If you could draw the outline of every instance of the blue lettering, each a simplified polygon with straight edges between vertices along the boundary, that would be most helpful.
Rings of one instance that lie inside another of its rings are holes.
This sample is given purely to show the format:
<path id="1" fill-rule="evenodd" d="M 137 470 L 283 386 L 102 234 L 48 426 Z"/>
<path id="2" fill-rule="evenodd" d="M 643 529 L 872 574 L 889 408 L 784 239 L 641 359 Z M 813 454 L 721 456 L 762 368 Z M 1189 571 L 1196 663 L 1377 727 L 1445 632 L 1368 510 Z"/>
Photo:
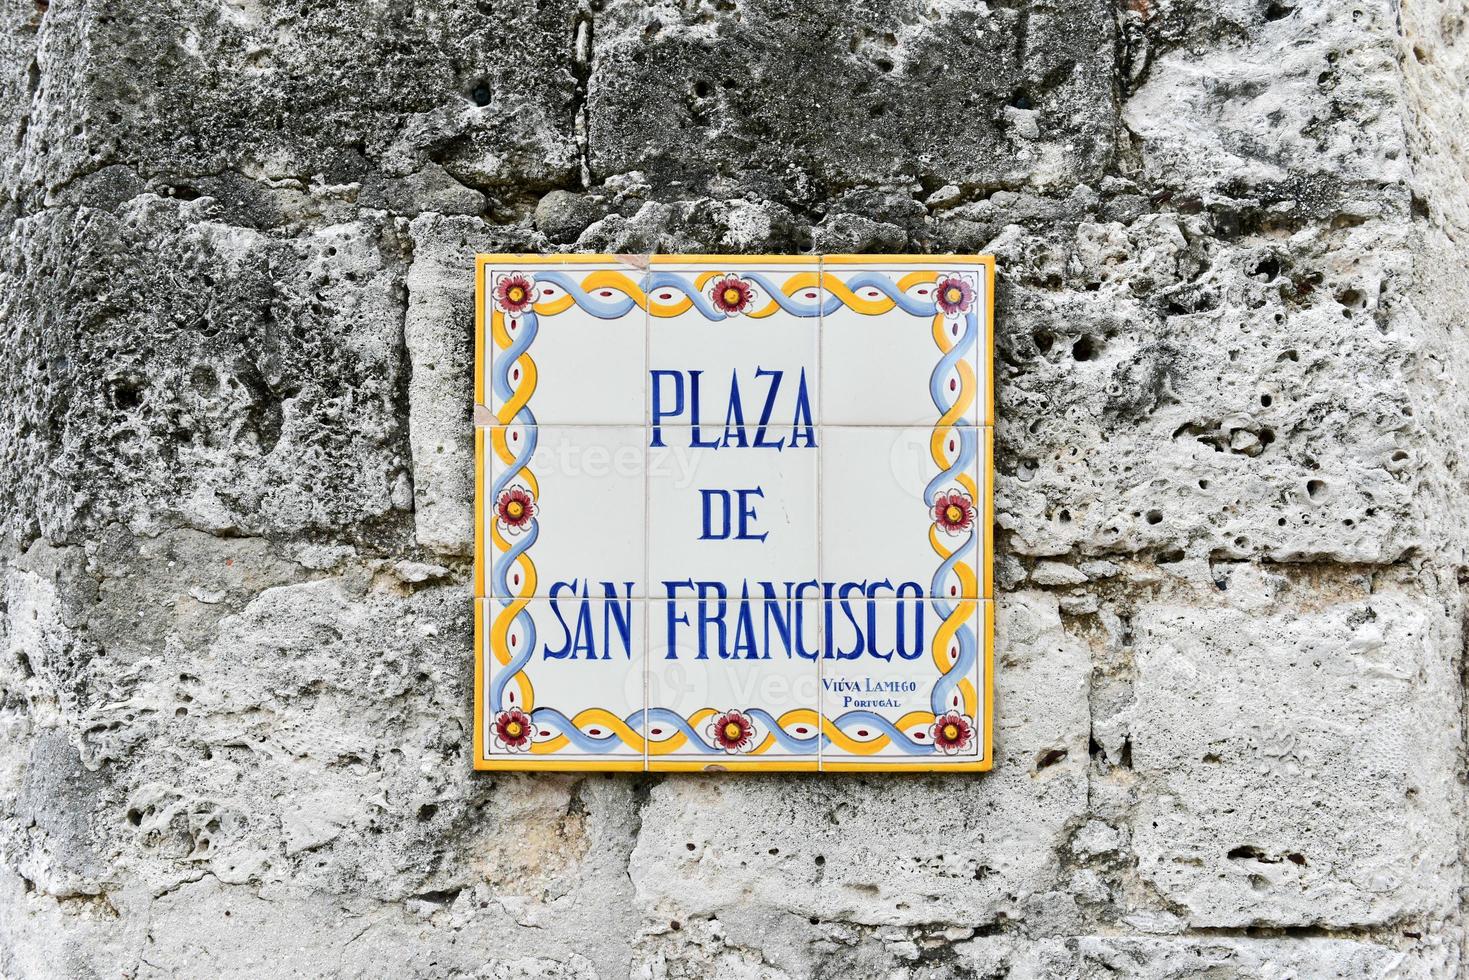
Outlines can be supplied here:
<path id="1" fill-rule="evenodd" d="M 701 441 L 700 404 L 699 384 L 702 371 L 689 371 L 690 395 L 690 447 L 719 449 L 719 440 L 715 439 L 707 442 Z"/>
<path id="2" fill-rule="evenodd" d="M 740 601 L 736 619 L 735 638 L 732 654 L 733 658 L 738 658 L 743 654 L 744 659 L 769 659 L 768 646 L 764 651 L 763 657 L 756 647 L 751 603 Z"/>
<path id="3" fill-rule="evenodd" d="M 722 446 L 730 446 L 732 438 L 735 445 L 743 448 L 748 446 L 744 428 L 744 419 L 736 372 L 731 370 L 730 395 L 725 424 L 725 431 Z"/>
<path id="4" fill-rule="evenodd" d="M 576 632 L 571 652 L 570 659 L 576 659 L 577 652 L 583 652 L 586 659 L 596 660 L 597 656 L 591 619 L 591 614 L 588 601 L 583 600 L 577 617 Z"/>
<path id="5" fill-rule="evenodd" d="M 908 603 L 898 602 L 896 610 L 897 616 L 896 632 L 897 636 L 897 655 L 904 660 L 914 660 L 923 655 L 924 617 L 926 604 L 921 597 L 915 597 L 912 603 L 914 621 L 911 649 L 906 642 L 905 625 L 905 608 Z"/>
<path id="6" fill-rule="evenodd" d="M 631 660 L 631 631 L 632 603 L 630 599 L 622 602 L 610 601 L 604 602 L 603 659 L 611 659 L 611 631 L 615 628 L 621 640 L 626 659 Z"/>
<path id="7" fill-rule="evenodd" d="M 727 658 L 727 629 L 724 620 L 726 605 L 723 595 L 723 585 L 718 585 L 719 595 L 716 610 L 712 616 L 709 611 L 709 604 L 703 596 L 702 585 L 715 583 L 701 583 L 701 596 L 697 604 L 699 624 L 698 651 L 695 659 L 702 660 L 708 659 L 708 630 L 711 625 L 717 629 L 718 639 L 716 646 L 716 654 L 721 658 Z"/>
<path id="8" fill-rule="evenodd" d="M 666 659 L 677 660 L 677 645 L 676 628 L 677 624 L 689 625 L 689 621 L 687 615 L 679 615 L 677 611 L 678 607 L 676 603 L 670 601 L 666 603 L 667 615 L 666 638 Z M 678 583 L 665 583 L 671 586 Z M 683 584 L 692 585 L 691 581 Z"/>
<path id="9" fill-rule="evenodd" d="M 652 447 L 662 447 L 661 421 L 666 417 L 677 417 L 684 412 L 684 389 L 682 373 L 677 371 L 663 370 L 652 370 L 652 413 L 653 427 Z M 672 378 L 674 382 L 674 407 L 670 410 L 663 409 L 663 390 L 662 381 L 666 378 Z"/>
<path id="10" fill-rule="evenodd" d="M 856 633 L 856 641 L 853 647 L 848 650 L 837 648 L 835 642 L 829 642 L 826 654 L 827 659 L 832 659 L 835 649 L 835 659 L 848 660 L 860 657 L 863 647 L 862 626 L 854 616 L 849 599 L 842 599 L 839 604 L 844 614 Z M 831 617 L 831 608 L 829 604 L 828 609 L 828 621 Z"/>
<path id="11" fill-rule="evenodd" d="M 758 448 L 773 448 L 779 451 L 784 447 L 785 442 L 784 438 L 774 443 L 770 443 L 765 440 L 765 435 L 783 375 L 783 371 L 762 369 L 757 367 L 755 374 L 757 378 L 764 376 L 771 376 L 773 380 L 768 389 L 766 399 L 762 408 L 755 436 L 754 446 Z"/>
<path id="12" fill-rule="evenodd" d="M 702 532 L 698 540 L 723 540 L 729 538 L 731 529 L 731 507 L 729 491 L 714 489 L 701 489 L 702 509 Z M 713 527 L 713 506 L 716 499 L 719 503 L 720 519 L 720 529 L 716 532 Z"/>
<path id="13" fill-rule="evenodd" d="M 753 540 L 764 541 L 768 536 L 768 532 L 763 532 L 757 535 L 749 533 L 750 522 L 757 517 L 754 507 L 749 501 L 749 497 L 756 496 L 763 498 L 763 490 L 760 486 L 752 489 L 742 489 L 736 490 L 739 503 L 739 532 L 736 539 L 743 540 Z"/>
<path id="14" fill-rule="evenodd" d="M 562 614 L 558 600 L 553 597 L 550 601 L 550 608 L 561 627 L 565 642 L 559 647 L 553 650 L 548 642 L 543 648 L 543 657 L 547 659 L 565 659 L 571 655 L 571 631 Z"/>
<path id="15" fill-rule="evenodd" d="M 803 443 L 805 448 L 816 448 L 813 420 L 805 372 L 802 367 L 800 375 L 790 443 L 791 448 L 796 448 Z"/>

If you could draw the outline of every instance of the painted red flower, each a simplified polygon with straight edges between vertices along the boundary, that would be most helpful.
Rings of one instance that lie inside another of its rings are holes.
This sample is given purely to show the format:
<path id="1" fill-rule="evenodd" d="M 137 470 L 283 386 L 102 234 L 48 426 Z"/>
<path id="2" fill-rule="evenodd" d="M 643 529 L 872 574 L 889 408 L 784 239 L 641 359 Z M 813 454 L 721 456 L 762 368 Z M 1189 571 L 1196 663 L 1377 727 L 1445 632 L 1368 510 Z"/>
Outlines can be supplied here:
<path id="1" fill-rule="evenodd" d="M 531 495 L 525 488 L 518 486 L 511 486 L 501 492 L 496 502 L 496 516 L 509 534 L 518 534 L 525 530 L 538 510 Z"/>
<path id="2" fill-rule="evenodd" d="M 939 493 L 933 505 L 933 519 L 948 535 L 956 535 L 968 530 L 973 526 L 975 515 L 975 507 L 971 496 L 961 490 L 955 488 Z"/>
<path id="3" fill-rule="evenodd" d="M 947 315 L 953 316 L 968 310 L 974 298 L 974 290 L 967 279 L 950 275 L 939 280 L 935 294 L 937 306 Z"/>
<path id="4" fill-rule="evenodd" d="M 744 312 L 753 302 L 755 295 L 754 287 L 747 281 L 733 275 L 722 277 L 714 283 L 710 297 L 717 308 L 728 315 Z"/>
<path id="5" fill-rule="evenodd" d="M 731 709 L 725 713 L 717 715 L 706 728 L 706 733 L 713 743 L 728 753 L 748 751 L 752 746 L 754 731 L 754 724 L 748 716 L 735 709 Z"/>
<path id="6" fill-rule="evenodd" d="M 494 721 L 495 736 L 494 741 L 496 747 L 513 752 L 527 751 L 533 738 L 533 727 L 530 717 L 519 708 L 512 708 L 498 714 Z"/>
<path id="7" fill-rule="evenodd" d="M 519 272 L 499 277 L 495 291 L 496 298 L 500 306 L 507 312 L 513 314 L 521 313 L 531 306 L 534 301 L 534 289 L 531 280 Z"/>
<path id="8" fill-rule="evenodd" d="M 974 731 L 972 720 L 956 711 L 951 711 L 938 717 L 929 730 L 935 744 L 944 754 L 954 754 L 965 748 L 973 737 Z"/>

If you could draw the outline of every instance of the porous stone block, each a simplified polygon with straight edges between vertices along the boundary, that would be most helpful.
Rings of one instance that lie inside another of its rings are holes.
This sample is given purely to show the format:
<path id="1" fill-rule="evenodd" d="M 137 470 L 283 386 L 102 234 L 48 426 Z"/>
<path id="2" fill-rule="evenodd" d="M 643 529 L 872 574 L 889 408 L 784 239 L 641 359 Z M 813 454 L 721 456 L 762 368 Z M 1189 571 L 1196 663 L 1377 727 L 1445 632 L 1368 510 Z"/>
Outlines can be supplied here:
<path id="1" fill-rule="evenodd" d="M 805 202 L 854 185 L 931 181 L 934 190 L 945 183 L 1054 185 L 1093 178 L 1114 154 L 1117 120 L 1110 76 L 1116 23 L 1102 4 L 1085 2 L 1048 10 L 867 0 L 855 8 L 844 3 L 762 0 L 741 6 L 611 3 L 595 19 L 596 56 L 591 67 L 587 98 L 590 165 L 594 175 L 641 171 L 660 183 L 674 181 L 693 192 L 728 198 L 734 189 L 777 200 Z M 1024 125 L 1005 116 L 1007 106 L 1027 111 Z"/>
<path id="2" fill-rule="evenodd" d="M 997 518 L 1015 552 L 1032 556 L 1125 553 L 1386 563 L 1414 551 L 1458 558 L 1460 517 L 1438 497 L 1443 455 L 1421 419 L 1435 412 L 1434 399 L 1416 380 L 1447 356 L 1413 303 L 1403 302 L 1422 264 L 1411 239 L 1386 221 L 1340 230 L 1312 227 L 1282 242 L 1212 240 L 1205 218 L 1147 216 L 1132 223 L 1082 223 L 1063 246 L 1070 257 L 1065 275 L 1078 289 L 1058 294 L 1037 281 L 1011 283 L 1006 296 L 1008 367 L 1001 372 L 997 460 L 1010 478 L 998 482 Z M 1035 260 L 1022 245 L 1011 259 L 1030 268 Z"/>
<path id="3" fill-rule="evenodd" d="M 870 774 L 794 781 L 764 775 L 734 782 L 704 775 L 665 780 L 652 790 L 630 868 L 640 901 L 657 919 L 682 920 L 718 915 L 724 930 L 739 930 L 745 941 L 799 976 L 812 953 L 804 948 L 833 921 L 875 927 L 901 927 L 953 920 L 957 909 L 967 924 L 982 924 L 1013 916 L 1030 899 L 1055 887 L 1063 874 L 1055 850 L 1085 806 L 1088 761 L 1086 696 L 1090 670 L 1086 649 L 1063 630 L 1055 599 L 1042 593 L 1022 592 L 1006 597 L 997 610 L 996 770 L 982 779 L 919 775 L 900 780 Z"/>
<path id="4" fill-rule="evenodd" d="M 1461 705 L 1454 686 L 1463 615 L 1457 600 L 1424 593 L 1411 577 L 1330 574 L 1289 577 L 1244 566 L 1230 571 L 1223 591 L 1207 586 L 1139 603 L 1131 618 L 1134 704 L 1125 710 L 1138 803 L 1130 826 L 1139 877 L 1191 927 L 1287 926 L 1368 927 L 1449 915 L 1457 899 L 1459 789 L 1453 773 L 1461 736 Z"/>
<path id="5" fill-rule="evenodd" d="M 1124 111 L 1127 128 L 1138 137 L 1146 168 L 1164 185 L 1183 191 L 1290 200 L 1318 207 L 1363 194 L 1371 198 L 1378 187 L 1404 180 L 1411 171 L 1401 115 L 1382 110 L 1403 100 L 1396 8 L 1385 1 L 1348 5 L 1312 0 L 1292 5 L 1186 3 L 1177 5 L 1220 29 L 1203 39 L 1168 37 L 1177 20 L 1164 16 L 1151 31 L 1146 56 L 1135 61 L 1146 68 Z"/>
<path id="6" fill-rule="evenodd" d="M 147 535 L 177 524 L 223 534 L 324 534 L 377 543 L 401 541 L 412 500 L 407 445 L 398 407 L 403 382 L 401 245 L 391 224 L 372 220 L 322 227 L 291 241 L 211 220 L 211 202 L 184 203 L 143 194 L 110 211 L 90 207 L 51 209 L 18 221 L 3 243 L 0 284 L 7 314 L 0 325 L 8 355 L 0 365 L 0 378 L 16 398 L 0 423 L 0 462 L 17 477 L 0 489 L 7 529 L 25 540 L 41 532 L 56 541 L 114 521 Z"/>
<path id="7" fill-rule="evenodd" d="M 464 288 L 465 274 L 477 252 L 492 250 L 486 235 L 474 224 L 427 214 L 410 225 L 414 254 L 406 279 L 408 297 L 404 334 L 410 372 L 408 387 L 408 427 L 414 474 L 414 523 L 417 543 L 437 551 L 464 554 L 473 550 L 474 442 L 472 395 L 474 388 L 474 292 Z"/>
<path id="8" fill-rule="evenodd" d="M 1063 977 L 1078 980 L 1175 980 L 1217 976 L 1240 980 L 1275 980 L 1286 977 L 1374 980 L 1385 977 L 1425 980 L 1453 975 L 1453 950 L 1441 948 L 1407 952 L 1386 944 L 1327 938 L 1275 939 L 1213 937 L 1196 939 L 1115 937 L 1087 935 L 1025 942 L 1010 939 L 978 938 L 956 946 L 956 963 L 983 977 L 1001 976 L 1014 980 L 1050 980 Z"/>
<path id="9" fill-rule="evenodd" d="M 518 183 L 554 185 L 576 177 L 579 168 L 573 121 L 575 3 L 570 0 L 408 7 L 328 2 L 303 7 L 273 0 L 231 6 L 139 0 L 122 13 L 106 1 L 59 4 L 46 10 L 30 73 L 21 153 L 11 154 L 3 172 L 28 200 L 67 199 L 71 181 L 115 164 L 187 196 L 197 192 L 192 180 L 234 170 L 261 192 L 274 180 L 371 187 L 381 179 L 439 170 L 475 187 Z"/>

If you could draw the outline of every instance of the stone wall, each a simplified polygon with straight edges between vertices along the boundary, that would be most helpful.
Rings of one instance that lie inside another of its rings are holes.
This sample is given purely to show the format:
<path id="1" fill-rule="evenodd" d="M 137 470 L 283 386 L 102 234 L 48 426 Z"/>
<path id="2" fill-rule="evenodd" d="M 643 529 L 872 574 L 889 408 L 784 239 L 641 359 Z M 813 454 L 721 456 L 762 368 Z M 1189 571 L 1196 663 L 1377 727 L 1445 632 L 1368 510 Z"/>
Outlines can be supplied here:
<path id="1" fill-rule="evenodd" d="M 0 976 L 33 977 L 1453 977 L 1465 969 L 1464 586 L 1469 415 L 1469 171 L 1465 0 L 582 0 L 0 0 L 0 779 Z M 472 255 L 475 251 L 563 250 L 628 252 L 983 251 L 998 255 L 998 768 L 986 777 L 489 775 L 469 771 Z"/>

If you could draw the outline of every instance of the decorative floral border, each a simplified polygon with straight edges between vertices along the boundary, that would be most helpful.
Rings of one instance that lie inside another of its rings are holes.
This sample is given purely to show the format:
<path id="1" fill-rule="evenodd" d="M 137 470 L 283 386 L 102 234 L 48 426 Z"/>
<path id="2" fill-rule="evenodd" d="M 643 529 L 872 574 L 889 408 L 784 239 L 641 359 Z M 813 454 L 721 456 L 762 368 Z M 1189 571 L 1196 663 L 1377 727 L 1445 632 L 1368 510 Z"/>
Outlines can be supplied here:
<path id="1" fill-rule="evenodd" d="M 988 769 L 991 721 L 987 696 L 982 705 L 971 675 L 979 665 L 980 643 L 969 617 L 984 601 L 957 597 L 978 594 L 971 545 L 986 518 L 971 470 L 979 454 L 978 386 L 974 357 L 992 309 L 992 263 L 977 256 L 961 264 L 983 263 L 990 280 L 980 285 L 973 270 L 918 269 L 895 280 L 880 272 L 856 270 L 842 277 L 812 268 L 778 282 L 757 271 L 670 272 L 653 269 L 638 277 L 605 268 L 576 274 L 554 269 L 523 271 L 534 260 L 509 263 L 509 271 L 491 272 L 481 257 L 478 317 L 495 355 L 490 365 L 490 393 L 477 384 L 477 398 L 491 409 L 490 450 L 504 467 L 491 486 L 491 589 L 486 593 L 477 570 L 477 589 L 490 598 L 489 648 L 497 666 L 487 692 L 476 667 L 476 766 L 486 763 L 491 753 L 519 761 L 543 760 L 549 769 L 569 767 L 555 753 L 601 755 L 625 746 L 649 760 L 689 746 L 710 756 L 758 757 L 774 750 L 811 756 L 833 744 L 847 753 L 849 761 L 824 761 L 827 769 L 891 769 L 900 759 L 880 763 L 870 758 L 892 744 L 907 756 L 931 758 L 940 769 L 945 758 L 976 757 Z M 929 384 L 937 414 L 929 449 L 939 472 L 925 490 L 932 546 L 939 560 L 928 599 L 941 621 L 929 652 L 939 672 L 927 711 L 911 712 L 894 724 L 875 712 L 859 710 L 828 719 L 809 709 L 795 709 L 777 719 L 758 708 L 701 709 L 685 717 L 665 708 L 640 709 L 623 718 L 596 707 L 569 718 L 552 708 L 536 706 L 526 666 L 535 648 L 535 626 L 526 606 L 535 593 L 536 569 L 530 554 L 541 521 L 538 484 L 529 464 L 536 448 L 536 422 L 530 403 L 538 378 L 531 350 L 542 317 L 556 316 L 574 306 L 601 319 L 617 319 L 640 307 L 656 318 L 676 317 L 693 309 L 710 321 L 785 313 L 799 317 L 825 317 L 844 307 L 862 315 L 884 315 L 896 309 L 932 321 L 932 336 L 940 354 Z M 848 263 L 897 264 L 884 257 L 850 257 Z M 642 738 L 644 722 L 652 733 L 669 730 L 667 738 Z M 613 759 L 593 760 L 586 767 L 613 768 Z M 482 527 L 476 538 L 476 562 L 482 562 Z M 484 378 L 483 350 L 477 350 L 477 373 Z M 942 257 L 921 261 L 943 268 Z M 975 725 L 983 708 L 984 732 Z M 761 768 L 783 767 L 773 760 Z"/>
<path id="2" fill-rule="evenodd" d="M 930 430 L 929 453 L 938 471 L 923 493 L 931 518 L 929 542 L 939 561 L 927 599 L 941 623 L 931 642 L 930 655 L 939 675 L 930 694 L 930 710 L 909 712 L 895 723 L 873 710 L 854 710 L 820 721 L 823 736 L 850 756 L 873 756 L 892 746 L 909 756 L 978 755 L 981 748 L 975 725 L 979 706 L 976 686 L 970 678 L 978 665 L 978 638 L 970 620 L 978 600 L 961 598 L 979 594 L 973 556 L 979 522 L 980 493 L 972 474 L 979 452 L 980 431 L 973 421 L 979 381 L 974 365 L 981 335 L 979 288 L 974 272 L 919 270 L 893 281 L 879 272 L 856 271 L 844 277 L 824 271 L 822 288 L 842 298 L 848 307 L 862 315 L 884 315 L 894 307 L 881 301 L 887 299 L 907 314 L 931 320 L 931 335 L 940 356 L 930 377 L 930 396 L 939 417 Z"/>

